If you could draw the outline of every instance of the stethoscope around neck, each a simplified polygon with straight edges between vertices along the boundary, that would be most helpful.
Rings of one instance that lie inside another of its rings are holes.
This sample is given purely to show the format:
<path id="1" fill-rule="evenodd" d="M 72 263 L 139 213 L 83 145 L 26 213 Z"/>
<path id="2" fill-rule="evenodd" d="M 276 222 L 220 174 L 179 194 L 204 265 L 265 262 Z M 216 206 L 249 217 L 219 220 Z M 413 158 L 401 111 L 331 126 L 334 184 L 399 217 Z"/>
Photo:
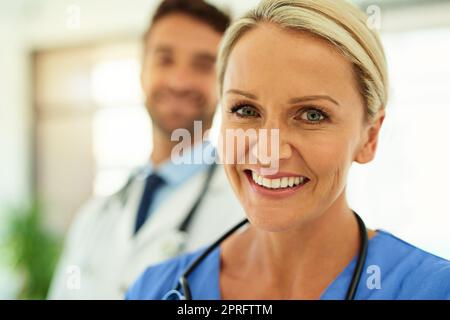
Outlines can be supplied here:
<path id="1" fill-rule="evenodd" d="M 245 219 L 239 223 L 228 231 L 216 241 L 212 244 L 196 259 L 188 267 L 181 275 L 175 288 L 171 290 L 164 295 L 163 300 L 193 300 L 188 280 L 188 276 L 192 273 L 199 264 L 226 239 L 243 226 L 249 222 L 248 219 Z M 347 290 L 345 300 L 354 300 L 358 285 L 360 281 L 366 259 L 368 247 L 368 237 L 365 224 L 359 215 L 353 211 L 355 218 L 357 219 L 360 237 L 360 247 L 357 261 L 350 284 Z"/>

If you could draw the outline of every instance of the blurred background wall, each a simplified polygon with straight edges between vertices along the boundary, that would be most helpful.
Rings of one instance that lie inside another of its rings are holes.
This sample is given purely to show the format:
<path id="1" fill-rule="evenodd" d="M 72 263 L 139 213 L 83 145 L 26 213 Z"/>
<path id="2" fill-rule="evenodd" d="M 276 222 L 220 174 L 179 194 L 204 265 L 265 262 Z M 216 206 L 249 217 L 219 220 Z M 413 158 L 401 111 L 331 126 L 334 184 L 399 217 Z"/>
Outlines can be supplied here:
<path id="1" fill-rule="evenodd" d="M 39 199 L 44 232 L 62 239 L 77 209 L 93 194 L 105 195 L 114 191 L 123 183 L 130 169 L 145 162 L 151 149 L 151 129 L 143 104 L 143 98 L 139 83 L 141 51 L 141 36 L 158 1 L 152 0 L 0 0 L 0 240 L 6 240 L 11 227 L 10 216 L 18 212 L 27 212 L 33 199 Z M 413 0 L 354 1 L 378 21 L 389 63 L 391 82 L 391 95 L 377 157 L 372 164 L 353 167 L 349 181 L 348 196 L 351 204 L 366 220 L 371 227 L 385 229 L 438 255 L 450 258 L 450 188 L 447 183 L 450 179 L 450 124 L 450 1 Z M 24 279 L 7 259 L 0 259 L 0 298 L 16 297 Z M 253 0 L 217 0 L 212 2 L 238 16 L 259 1 Z M 0 254 L 13 255 L 9 249 L 0 250 Z M 215 129 L 220 120 L 217 116 Z"/>

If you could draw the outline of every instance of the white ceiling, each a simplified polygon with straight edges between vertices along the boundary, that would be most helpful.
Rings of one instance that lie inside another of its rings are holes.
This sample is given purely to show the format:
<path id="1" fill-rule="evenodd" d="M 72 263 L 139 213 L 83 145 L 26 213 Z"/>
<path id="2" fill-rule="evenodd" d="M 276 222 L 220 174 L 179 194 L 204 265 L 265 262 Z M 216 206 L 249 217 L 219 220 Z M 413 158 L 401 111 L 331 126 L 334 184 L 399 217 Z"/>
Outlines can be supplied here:
<path id="1" fill-rule="evenodd" d="M 57 45 L 62 45 L 66 43 L 83 42 L 99 39 L 106 37 L 136 35 L 140 34 L 147 24 L 150 15 L 160 0 L 0 0 L 0 25 L 6 25 L 7 30 L 14 29 L 17 37 L 21 31 L 29 47 L 45 47 Z M 235 16 L 241 14 L 259 2 L 259 0 L 208 0 L 220 7 L 231 11 Z M 424 0 L 369 0 L 351 0 L 359 4 L 372 4 L 377 3 L 391 6 L 395 4 L 400 5 L 412 6 Z M 80 9 L 80 29 L 71 29 L 67 27 L 67 21 L 70 13 L 69 8 L 74 5 Z M 435 2 L 443 2 L 450 3 L 450 0 L 426 0 L 426 3 Z"/>

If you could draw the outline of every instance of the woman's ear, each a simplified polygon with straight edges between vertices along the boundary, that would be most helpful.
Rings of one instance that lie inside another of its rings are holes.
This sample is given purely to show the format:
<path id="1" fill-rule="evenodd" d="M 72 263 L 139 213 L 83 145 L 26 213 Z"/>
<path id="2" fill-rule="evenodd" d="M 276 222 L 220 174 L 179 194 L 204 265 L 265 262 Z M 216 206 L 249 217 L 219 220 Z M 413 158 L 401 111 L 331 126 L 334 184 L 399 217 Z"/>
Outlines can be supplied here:
<path id="1" fill-rule="evenodd" d="M 367 163 L 373 160 L 375 156 L 378 142 L 379 133 L 385 117 L 385 110 L 381 109 L 378 113 L 374 121 L 371 122 L 365 129 L 365 136 L 359 151 L 356 156 L 355 161 L 361 164 Z"/>

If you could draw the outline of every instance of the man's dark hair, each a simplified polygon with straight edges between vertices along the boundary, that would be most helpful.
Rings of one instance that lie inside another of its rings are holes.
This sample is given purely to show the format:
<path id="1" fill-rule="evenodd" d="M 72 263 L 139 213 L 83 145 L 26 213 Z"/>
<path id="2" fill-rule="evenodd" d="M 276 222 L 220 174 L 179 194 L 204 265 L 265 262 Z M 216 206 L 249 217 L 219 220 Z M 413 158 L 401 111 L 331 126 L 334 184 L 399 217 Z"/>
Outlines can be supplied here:
<path id="1" fill-rule="evenodd" d="M 153 25 L 162 18 L 171 14 L 178 13 L 185 14 L 206 24 L 221 34 L 225 32 L 231 21 L 229 15 L 219 10 L 219 9 L 203 0 L 163 0 L 156 11 L 145 34 L 145 38 L 146 40 Z"/>

